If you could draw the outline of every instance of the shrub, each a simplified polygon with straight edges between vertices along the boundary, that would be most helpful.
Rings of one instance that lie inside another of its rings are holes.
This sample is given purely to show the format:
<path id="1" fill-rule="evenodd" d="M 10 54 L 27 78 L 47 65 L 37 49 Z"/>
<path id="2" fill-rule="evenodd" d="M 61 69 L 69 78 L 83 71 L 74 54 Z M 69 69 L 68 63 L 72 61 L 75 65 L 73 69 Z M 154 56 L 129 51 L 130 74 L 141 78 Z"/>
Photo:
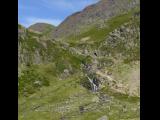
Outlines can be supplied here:
<path id="1" fill-rule="evenodd" d="M 27 68 L 26 70 L 22 71 L 21 77 L 20 75 L 18 78 L 18 91 L 19 95 L 26 95 L 26 94 L 28 95 L 33 93 L 39 89 L 40 87 L 44 86 L 48 86 L 49 84 L 49 82 L 45 76 L 37 72 L 36 69 L 31 67 L 32 68 Z"/>
<path id="2" fill-rule="evenodd" d="M 90 83 L 88 79 L 85 77 L 86 78 L 81 78 L 80 83 L 82 86 L 89 90 L 93 89 L 92 88 Z"/>

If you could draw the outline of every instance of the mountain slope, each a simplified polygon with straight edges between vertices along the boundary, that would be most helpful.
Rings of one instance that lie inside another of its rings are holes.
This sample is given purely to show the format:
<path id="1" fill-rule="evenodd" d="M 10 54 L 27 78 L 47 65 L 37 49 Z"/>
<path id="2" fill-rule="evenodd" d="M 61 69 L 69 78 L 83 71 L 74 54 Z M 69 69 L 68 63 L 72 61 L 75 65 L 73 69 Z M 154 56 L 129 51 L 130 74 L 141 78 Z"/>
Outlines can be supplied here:
<path id="1" fill-rule="evenodd" d="M 113 17 L 127 12 L 133 8 L 137 7 L 135 6 L 139 7 L 139 0 L 100 0 L 99 2 L 93 5 L 91 5 L 87 7 L 81 11 L 73 14 L 65 19 L 56 29 L 53 33 L 51 33 L 54 38 L 59 38 L 63 37 L 67 35 L 76 34 L 80 34 L 78 33 L 82 31 L 81 30 L 85 31 L 86 28 L 92 26 L 96 24 L 97 26 L 102 27 L 105 23 L 105 21 Z"/>
<path id="2" fill-rule="evenodd" d="M 44 34 L 50 33 L 49 32 L 54 30 L 55 28 L 56 27 L 52 25 L 47 23 L 38 23 L 34 24 L 28 27 L 30 28 L 27 29 L 37 31 Z"/>
<path id="3" fill-rule="evenodd" d="M 66 20 L 57 28 L 57 32 L 53 30 L 46 35 L 23 27 L 19 24 L 19 37 L 18 41 L 19 53 L 19 72 L 18 76 L 19 90 L 19 119 L 34 120 L 40 119 L 43 120 L 100 120 L 104 119 L 115 120 L 140 120 L 140 113 L 139 109 L 140 105 L 140 27 L 139 29 L 140 21 L 140 15 L 139 6 L 134 3 L 134 0 L 101 0 L 101 1 L 88 7 L 82 11 L 71 16 Z M 84 19 L 79 19 L 80 15 L 84 15 Z M 93 85 L 96 85 L 97 90 L 93 89 Z M 89 21 L 92 15 L 92 23 Z M 96 13 L 100 16 L 95 18 Z M 94 80 L 90 83 L 89 79 Z M 132 2 L 128 8 L 129 2 Z M 98 26 L 93 23 L 97 22 Z M 87 27 L 85 23 L 89 23 Z M 84 29 L 79 29 L 80 26 Z M 101 13 L 97 13 L 98 10 Z M 100 21 L 96 19 L 99 18 Z"/>

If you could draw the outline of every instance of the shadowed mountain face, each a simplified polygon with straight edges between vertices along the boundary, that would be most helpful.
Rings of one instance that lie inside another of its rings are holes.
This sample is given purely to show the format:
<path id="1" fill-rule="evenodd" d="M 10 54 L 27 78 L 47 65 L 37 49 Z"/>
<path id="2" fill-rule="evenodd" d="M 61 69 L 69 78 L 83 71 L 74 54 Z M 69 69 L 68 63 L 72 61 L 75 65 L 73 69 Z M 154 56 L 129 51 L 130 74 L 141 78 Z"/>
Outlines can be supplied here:
<path id="1" fill-rule="evenodd" d="M 77 34 L 82 30 L 84 31 L 87 27 L 88 26 L 94 25 L 94 24 L 102 26 L 105 22 L 107 20 L 113 17 L 124 13 L 132 9 L 139 5 L 139 0 L 102 0 L 97 3 L 89 6 L 85 8 L 81 11 L 73 14 L 65 19 L 56 29 L 52 34 L 52 37 L 56 38 L 60 38 L 65 36 L 66 38 L 66 35 Z M 75 33 L 76 32 L 78 33 Z"/>

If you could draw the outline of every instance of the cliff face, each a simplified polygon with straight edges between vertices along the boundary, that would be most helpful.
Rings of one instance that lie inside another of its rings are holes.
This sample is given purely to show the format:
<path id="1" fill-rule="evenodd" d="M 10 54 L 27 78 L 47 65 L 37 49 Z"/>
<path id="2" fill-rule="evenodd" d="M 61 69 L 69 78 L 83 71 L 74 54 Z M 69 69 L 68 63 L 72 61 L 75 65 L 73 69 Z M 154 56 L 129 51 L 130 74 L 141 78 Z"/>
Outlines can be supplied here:
<path id="1" fill-rule="evenodd" d="M 82 10 L 82 11 L 75 13 L 72 15 L 66 18 L 55 30 L 52 34 L 52 37 L 57 38 L 66 37 L 66 35 L 77 34 L 83 30 L 83 31 L 88 27 L 95 24 L 102 26 L 105 22 L 106 21 L 111 18 L 118 15 L 125 13 L 133 8 L 138 7 L 139 7 L 139 0 L 102 0 L 97 3 L 93 5 L 91 5 Z M 78 33 L 75 33 L 76 32 Z"/>

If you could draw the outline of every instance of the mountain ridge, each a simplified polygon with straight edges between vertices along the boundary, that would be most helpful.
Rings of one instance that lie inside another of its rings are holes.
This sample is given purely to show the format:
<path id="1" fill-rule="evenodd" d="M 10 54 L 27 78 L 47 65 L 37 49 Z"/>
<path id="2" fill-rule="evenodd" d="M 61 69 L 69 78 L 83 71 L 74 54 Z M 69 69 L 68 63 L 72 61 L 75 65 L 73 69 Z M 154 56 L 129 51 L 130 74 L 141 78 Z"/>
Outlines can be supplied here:
<path id="1" fill-rule="evenodd" d="M 77 35 L 80 31 L 80 30 L 84 28 L 84 29 L 91 24 L 96 24 L 96 22 L 101 22 L 102 25 L 106 20 L 119 14 L 121 14 L 128 11 L 129 10 L 137 6 L 139 6 L 139 0 L 104 0 L 100 0 L 100 1 L 92 5 L 90 5 L 85 8 L 81 11 L 74 13 L 66 18 L 55 30 L 51 35 L 53 38 L 58 38 L 62 37 L 67 34 L 68 35 L 72 34 L 76 34 L 75 32 L 77 31 Z"/>

